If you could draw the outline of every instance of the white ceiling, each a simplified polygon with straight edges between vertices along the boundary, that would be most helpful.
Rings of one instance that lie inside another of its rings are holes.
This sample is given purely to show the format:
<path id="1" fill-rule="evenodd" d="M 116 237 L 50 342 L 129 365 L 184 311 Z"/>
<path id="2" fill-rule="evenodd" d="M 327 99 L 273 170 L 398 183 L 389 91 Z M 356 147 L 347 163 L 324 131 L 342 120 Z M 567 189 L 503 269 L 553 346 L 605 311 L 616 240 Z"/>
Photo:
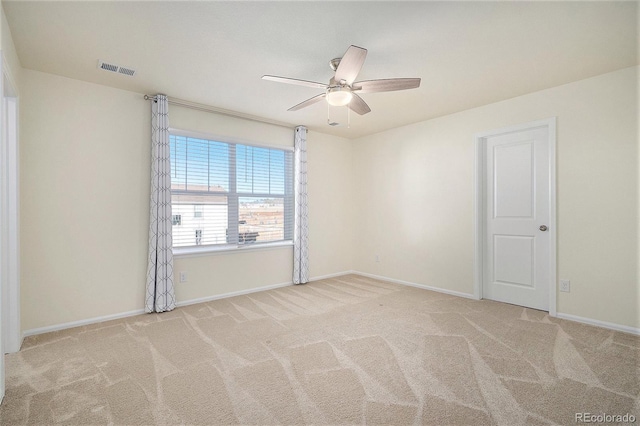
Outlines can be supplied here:
<path id="1" fill-rule="evenodd" d="M 142 93 L 156 93 L 293 124 L 303 124 L 314 130 L 352 138 L 502 100 L 638 64 L 638 2 L 238 2 L 178 1 L 44 2 L 2 1 L 22 67 Z M 260 80 L 265 73 L 327 83 L 332 74 L 327 61 L 342 55 L 351 43 L 368 49 L 368 57 L 357 80 L 399 77 L 422 77 L 420 89 L 362 95 L 373 111 L 365 116 L 351 115 L 351 129 L 346 126 L 346 108 L 332 108 L 332 120 L 343 124 L 333 127 L 327 125 L 327 105 L 323 102 L 294 113 L 286 109 L 321 92 L 315 89 Z M 138 74 L 132 78 L 97 70 L 97 59 L 136 69 Z"/>

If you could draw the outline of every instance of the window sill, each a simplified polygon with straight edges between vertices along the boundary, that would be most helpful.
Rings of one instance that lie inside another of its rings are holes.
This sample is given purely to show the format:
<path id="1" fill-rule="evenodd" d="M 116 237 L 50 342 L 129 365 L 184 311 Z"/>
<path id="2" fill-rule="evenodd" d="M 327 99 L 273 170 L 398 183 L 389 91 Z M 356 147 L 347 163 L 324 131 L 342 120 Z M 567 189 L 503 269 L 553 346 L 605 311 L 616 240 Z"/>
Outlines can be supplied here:
<path id="1" fill-rule="evenodd" d="M 234 254 L 248 252 L 268 250 L 279 249 L 289 247 L 293 247 L 293 242 L 289 241 L 277 242 L 270 243 L 252 244 L 241 246 L 230 245 L 218 246 L 209 246 L 189 247 L 173 248 L 173 254 L 174 258 L 181 258 L 228 254 Z"/>

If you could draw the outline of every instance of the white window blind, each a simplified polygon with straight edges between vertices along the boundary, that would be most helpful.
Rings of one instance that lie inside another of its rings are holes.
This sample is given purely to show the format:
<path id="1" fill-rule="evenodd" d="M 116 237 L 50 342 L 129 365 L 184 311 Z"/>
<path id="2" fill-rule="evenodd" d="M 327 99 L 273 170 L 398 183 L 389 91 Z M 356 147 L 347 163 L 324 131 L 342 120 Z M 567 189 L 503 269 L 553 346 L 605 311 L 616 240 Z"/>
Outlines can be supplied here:
<path id="1" fill-rule="evenodd" d="M 184 247 L 224 245 L 235 246 L 292 240 L 293 236 L 293 153 L 288 150 L 214 141 L 175 134 L 170 134 L 173 230 L 173 247 Z"/>

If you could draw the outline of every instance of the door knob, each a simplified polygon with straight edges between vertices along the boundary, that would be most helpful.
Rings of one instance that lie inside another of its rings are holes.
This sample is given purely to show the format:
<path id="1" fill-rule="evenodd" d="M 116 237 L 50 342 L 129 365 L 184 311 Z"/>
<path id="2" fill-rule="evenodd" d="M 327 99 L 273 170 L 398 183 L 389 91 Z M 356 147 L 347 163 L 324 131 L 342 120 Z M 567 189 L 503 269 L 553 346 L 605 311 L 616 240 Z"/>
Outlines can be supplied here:
<path id="1" fill-rule="evenodd" d="M 548 229 L 546 225 L 542 225 L 539 227 L 540 231 L 547 231 L 547 229 Z"/>

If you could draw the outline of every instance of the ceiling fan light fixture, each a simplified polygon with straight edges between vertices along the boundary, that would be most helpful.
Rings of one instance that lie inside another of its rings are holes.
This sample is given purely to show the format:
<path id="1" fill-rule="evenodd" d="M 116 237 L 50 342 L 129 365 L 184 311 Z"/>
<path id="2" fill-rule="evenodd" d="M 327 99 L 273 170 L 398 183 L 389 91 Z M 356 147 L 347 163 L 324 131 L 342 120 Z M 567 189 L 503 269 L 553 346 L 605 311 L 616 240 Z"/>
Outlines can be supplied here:
<path id="1" fill-rule="evenodd" d="M 348 106 L 349 111 L 362 115 L 372 112 L 367 103 L 358 95 L 365 93 L 383 92 L 419 88 L 421 78 L 396 78 L 356 81 L 358 75 L 366 58 L 367 50 L 361 47 L 351 45 L 341 58 L 335 58 L 330 61 L 331 69 L 335 72 L 327 84 L 291 78 L 268 75 L 263 75 L 263 79 L 284 83 L 324 89 L 324 92 L 306 100 L 292 107 L 287 111 L 296 111 L 317 103 L 326 98 L 328 106 Z"/>
<path id="2" fill-rule="evenodd" d="M 348 104 L 353 99 L 353 95 L 348 87 L 333 87 L 328 89 L 326 96 L 326 99 L 329 104 L 333 106 L 344 106 Z"/>

